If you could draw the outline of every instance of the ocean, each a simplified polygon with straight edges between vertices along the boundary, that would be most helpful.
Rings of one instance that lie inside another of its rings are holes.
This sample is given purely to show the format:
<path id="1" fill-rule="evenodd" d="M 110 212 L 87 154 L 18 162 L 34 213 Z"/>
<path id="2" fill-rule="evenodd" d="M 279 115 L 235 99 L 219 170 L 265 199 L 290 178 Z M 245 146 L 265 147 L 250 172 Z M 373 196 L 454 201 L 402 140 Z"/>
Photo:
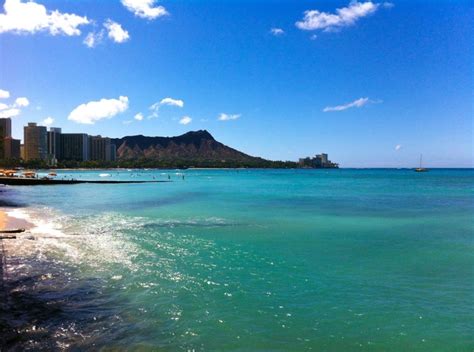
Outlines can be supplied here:
<path id="1" fill-rule="evenodd" d="M 5 187 L 0 196 L 17 206 L 7 209 L 11 215 L 31 221 L 36 227 L 15 241 L 8 242 L 5 272 L 6 307 L 0 319 L 3 329 L 5 349 L 22 351 L 44 349 L 52 350 L 271 351 L 473 351 L 474 344 L 474 170 L 434 169 L 426 173 L 391 169 L 277 170 L 192 170 L 57 171 L 60 178 L 134 180 L 171 180 L 171 183 Z"/>

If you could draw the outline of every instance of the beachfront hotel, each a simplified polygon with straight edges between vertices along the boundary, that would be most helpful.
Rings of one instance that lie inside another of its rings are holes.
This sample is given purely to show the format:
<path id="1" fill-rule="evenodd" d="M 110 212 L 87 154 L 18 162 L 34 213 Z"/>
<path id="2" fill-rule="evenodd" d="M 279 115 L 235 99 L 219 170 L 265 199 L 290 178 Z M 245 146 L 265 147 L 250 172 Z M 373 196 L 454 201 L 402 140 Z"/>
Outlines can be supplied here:
<path id="1" fill-rule="evenodd" d="M 26 161 L 45 161 L 52 166 L 56 165 L 58 161 L 103 161 L 108 162 L 116 160 L 116 147 L 108 137 L 96 136 L 92 136 L 82 133 L 62 133 L 62 128 L 52 127 L 48 130 L 45 126 L 39 126 L 37 123 L 31 122 L 24 126 L 24 144 L 21 144 L 20 140 L 12 138 L 11 133 L 11 118 L 2 118 L 0 121 L 0 160 L 17 160 L 22 159 Z"/>
<path id="2" fill-rule="evenodd" d="M 46 127 L 42 126 L 38 126 L 37 123 L 30 122 L 27 126 L 24 127 L 24 157 L 25 161 L 38 160 L 46 160 L 47 156 L 47 131 Z"/>
<path id="3" fill-rule="evenodd" d="M 20 140 L 12 138 L 11 133 L 11 118 L 0 118 L 0 159 L 20 159 Z"/>
<path id="4" fill-rule="evenodd" d="M 100 136 L 89 136 L 88 140 L 89 142 L 90 160 L 95 161 L 115 161 L 116 157 L 116 149 L 115 144 L 111 143 L 111 139 L 107 137 L 103 137 L 99 135 Z"/>
<path id="5" fill-rule="evenodd" d="M 333 162 L 332 161 L 328 159 L 328 154 L 326 153 L 316 154 L 313 158 L 308 157 L 304 158 L 300 158 L 298 163 L 301 167 L 308 168 L 338 168 L 338 164 Z"/>

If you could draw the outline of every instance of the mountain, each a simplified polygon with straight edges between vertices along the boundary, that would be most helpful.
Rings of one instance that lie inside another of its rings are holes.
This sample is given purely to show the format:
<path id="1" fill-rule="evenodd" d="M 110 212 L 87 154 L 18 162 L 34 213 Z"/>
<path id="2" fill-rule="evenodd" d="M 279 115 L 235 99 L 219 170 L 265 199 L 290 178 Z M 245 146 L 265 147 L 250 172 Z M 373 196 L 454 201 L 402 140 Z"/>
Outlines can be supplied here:
<path id="1" fill-rule="evenodd" d="M 111 139 L 117 148 L 117 158 L 119 162 L 124 163 L 138 162 L 152 166 L 156 165 L 173 166 L 242 166 L 261 166 L 271 162 L 264 159 L 251 156 L 229 147 L 215 140 L 211 134 L 205 130 L 193 131 L 175 137 L 149 137 L 141 135 L 132 136 L 128 136 L 118 139 Z"/>

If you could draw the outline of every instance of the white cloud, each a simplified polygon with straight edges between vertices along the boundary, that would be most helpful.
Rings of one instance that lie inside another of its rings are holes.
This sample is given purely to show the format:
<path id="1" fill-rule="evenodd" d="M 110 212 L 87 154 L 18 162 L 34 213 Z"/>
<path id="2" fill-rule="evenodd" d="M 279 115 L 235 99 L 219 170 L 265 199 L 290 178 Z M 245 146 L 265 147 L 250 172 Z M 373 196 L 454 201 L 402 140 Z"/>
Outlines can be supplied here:
<path id="1" fill-rule="evenodd" d="M 358 108 L 362 107 L 370 103 L 375 103 L 375 101 L 371 101 L 368 97 L 364 98 L 360 98 L 352 102 L 345 104 L 331 107 L 329 106 L 323 109 L 324 112 L 341 111 L 347 110 L 347 109 L 355 107 Z"/>
<path id="2" fill-rule="evenodd" d="M 141 113 L 137 113 L 134 117 L 134 119 L 138 121 L 142 121 L 144 118 L 143 114 Z"/>
<path id="3" fill-rule="evenodd" d="M 221 113 L 218 118 L 219 121 L 226 121 L 239 119 L 241 116 L 241 114 L 231 114 Z"/>
<path id="4" fill-rule="evenodd" d="M 120 24 L 109 19 L 104 23 L 104 27 L 107 29 L 108 33 L 108 37 L 112 40 L 117 43 L 122 43 L 126 41 L 130 38 L 128 31 L 124 30 Z"/>
<path id="5" fill-rule="evenodd" d="M 122 43 L 128 41 L 130 38 L 129 32 L 123 28 L 120 24 L 109 19 L 107 19 L 102 25 L 106 28 L 99 31 L 89 32 L 85 38 L 84 38 L 83 42 L 88 48 L 93 48 L 102 43 L 104 38 L 105 32 L 107 32 L 108 38 L 117 43 Z"/>
<path id="6" fill-rule="evenodd" d="M 160 101 L 160 105 L 166 105 L 180 107 L 180 108 L 184 107 L 184 102 L 183 100 L 175 99 L 168 97 L 166 98 L 165 98 Z"/>
<path id="7" fill-rule="evenodd" d="M 0 15 L 0 33 L 9 32 L 20 34 L 31 34 L 42 31 L 46 31 L 53 35 L 64 34 L 62 35 L 73 36 L 81 34 L 79 26 L 89 24 L 89 20 L 85 17 L 79 16 L 74 14 L 62 13 L 57 10 L 51 11 L 47 10 L 46 7 L 33 1 L 24 2 L 21 0 L 6 0 L 4 4 L 4 13 Z"/>
<path id="8" fill-rule="evenodd" d="M 102 99 L 99 101 L 92 101 L 78 106 L 69 114 L 68 119 L 75 122 L 83 124 L 93 124 L 97 121 L 104 119 L 109 119 L 118 114 L 123 112 L 127 110 L 129 102 L 128 97 L 124 96 L 120 96 L 119 99 Z"/>
<path id="9" fill-rule="evenodd" d="M 96 47 L 96 46 L 102 42 L 104 31 L 101 31 L 97 32 L 89 32 L 85 38 L 83 42 L 87 47 L 92 48 Z"/>
<path id="10" fill-rule="evenodd" d="M 26 97 L 17 97 L 13 103 L 9 104 L 4 103 L 0 103 L 0 118 L 5 118 L 18 116 L 21 112 L 21 108 L 23 108 L 29 106 L 30 102 L 29 101 Z M 5 99 L 10 97 L 10 92 L 3 90 L 0 89 L 0 98 L 4 98 Z"/>
<path id="11" fill-rule="evenodd" d="M 149 108 L 152 114 L 147 117 L 148 119 L 157 118 L 159 116 L 159 112 L 160 104 L 158 103 L 152 104 Z"/>
<path id="12" fill-rule="evenodd" d="M 271 28 L 270 33 L 275 36 L 280 36 L 284 34 L 285 34 L 284 30 L 280 28 Z"/>
<path id="13" fill-rule="evenodd" d="M 54 118 L 50 117 L 48 117 L 44 119 L 42 123 L 45 126 L 51 126 L 54 122 Z"/>
<path id="14" fill-rule="evenodd" d="M 317 10 L 312 10 L 304 11 L 304 19 L 295 23 L 296 27 L 303 30 L 314 30 L 321 29 L 319 30 L 329 31 L 344 27 L 353 25 L 359 19 L 367 16 L 376 12 L 380 4 L 369 1 L 361 3 L 353 0 L 347 7 L 336 9 L 336 13 L 321 12 Z"/>
<path id="15" fill-rule="evenodd" d="M 313 34 L 312 36 L 311 34 L 310 40 L 315 40 L 319 37 L 315 34 Z"/>
<path id="16" fill-rule="evenodd" d="M 395 150 L 398 151 L 402 148 L 402 145 L 399 144 L 395 146 Z"/>
<path id="17" fill-rule="evenodd" d="M 192 118 L 188 116 L 184 116 L 180 119 L 179 123 L 183 125 L 186 125 L 192 122 Z"/>
<path id="18" fill-rule="evenodd" d="M 385 8 L 389 9 L 394 7 L 395 5 L 393 3 L 389 2 L 384 2 L 383 4 L 382 2 L 382 6 Z"/>
<path id="19" fill-rule="evenodd" d="M 19 109 L 15 108 L 11 108 L 9 109 L 0 111 L 0 118 L 9 118 L 14 117 L 19 115 L 21 111 Z"/>
<path id="20" fill-rule="evenodd" d="M 29 100 L 25 97 L 20 97 L 15 100 L 15 107 L 27 107 L 29 104 Z"/>
<path id="21" fill-rule="evenodd" d="M 162 16 L 168 15 L 167 10 L 162 6 L 155 6 L 156 0 L 121 0 L 122 4 L 130 11 L 134 13 L 137 17 L 145 18 L 150 20 L 155 19 Z"/>
<path id="22" fill-rule="evenodd" d="M 0 89 L 0 99 L 5 99 L 10 97 L 10 92 L 5 90 Z"/>
<path id="23" fill-rule="evenodd" d="M 183 100 L 166 97 L 160 101 L 155 103 L 149 107 L 152 113 L 148 118 L 150 119 L 155 118 L 159 116 L 159 111 L 161 106 L 165 105 L 169 106 L 173 106 L 181 108 L 185 107 L 184 106 L 184 102 Z"/>

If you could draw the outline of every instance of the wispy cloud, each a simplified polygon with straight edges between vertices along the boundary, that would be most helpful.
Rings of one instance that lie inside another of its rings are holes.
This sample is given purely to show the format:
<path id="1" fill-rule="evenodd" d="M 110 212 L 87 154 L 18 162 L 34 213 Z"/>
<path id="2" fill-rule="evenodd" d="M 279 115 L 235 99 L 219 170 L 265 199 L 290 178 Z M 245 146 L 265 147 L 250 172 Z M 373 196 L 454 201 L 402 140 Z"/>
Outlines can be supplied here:
<path id="1" fill-rule="evenodd" d="M 271 28 L 270 31 L 271 34 L 275 36 L 283 36 L 281 35 L 285 34 L 285 31 L 283 29 L 279 28 Z"/>
<path id="2" fill-rule="evenodd" d="M 150 20 L 156 19 L 156 18 L 168 15 L 167 10 L 162 6 L 155 6 L 157 0 L 121 0 L 122 4 L 131 12 L 133 12 L 136 16 Z"/>
<path id="3" fill-rule="evenodd" d="M 143 114 L 141 113 L 137 113 L 134 117 L 134 119 L 138 121 L 142 121 L 144 118 Z"/>
<path id="4" fill-rule="evenodd" d="M 122 43 L 127 41 L 130 37 L 128 31 L 124 30 L 120 24 L 109 19 L 104 23 L 104 27 L 107 29 L 108 33 L 108 37 L 112 40 L 117 43 Z"/>
<path id="5" fill-rule="evenodd" d="M 33 1 L 29 1 L 25 2 L 21 0 L 6 0 L 4 4 L 4 13 L 0 15 L 0 33 L 6 32 L 10 32 L 18 34 L 33 34 L 37 32 L 48 32 L 52 35 L 57 35 L 76 36 L 81 34 L 79 27 L 90 23 L 89 18 L 74 14 L 62 13 L 57 10 L 51 11 L 46 9 L 46 7 Z"/>
<path id="6" fill-rule="evenodd" d="M 187 125 L 192 122 L 192 118 L 188 116 L 183 116 L 179 121 L 179 123 L 183 125 Z"/>
<path id="7" fill-rule="evenodd" d="M 85 38 L 84 38 L 83 42 L 87 47 L 92 48 L 96 47 L 96 46 L 102 42 L 104 31 L 100 31 L 98 32 L 89 32 Z"/>
<path id="8" fill-rule="evenodd" d="M 377 101 L 371 100 L 367 97 L 363 98 L 360 98 L 352 102 L 341 105 L 324 107 L 323 112 L 327 112 L 342 111 L 352 108 L 359 108 L 371 103 L 379 103 L 382 101 Z"/>
<path id="9" fill-rule="evenodd" d="M 221 113 L 218 118 L 219 121 L 225 121 L 236 120 L 240 118 L 241 116 L 241 114 L 231 114 Z"/>
<path id="10" fill-rule="evenodd" d="M 363 2 L 352 1 L 349 6 L 336 9 L 335 13 L 322 12 L 318 10 L 305 10 L 303 19 L 295 23 L 296 27 L 302 30 L 318 30 L 329 31 L 353 25 L 360 19 L 376 12 L 380 5 L 371 1 Z"/>
<path id="11" fill-rule="evenodd" d="M 1 110 L 0 113 L 0 118 L 11 118 L 17 116 L 21 113 L 21 110 L 16 108 L 8 108 L 10 109 Z"/>
<path id="12" fill-rule="evenodd" d="M 179 99 L 175 99 L 168 97 L 166 98 L 165 98 L 160 101 L 160 105 L 166 105 L 180 107 L 180 108 L 184 107 L 184 101 Z"/>
<path id="13" fill-rule="evenodd" d="M 396 150 L 394 151 L 399 151 L 402 147 L 403 146 L 399 144 L 397 145 L 396 145 L 394 149 Z"/>
<path id="14" fill-rule="evenodd" d="M 78 106 L 69 114 L 68 119 L 77 123 L 84 124 L 93 124 L 98 121 L 104 119 L 109 119 L 116 115 L 125 111 L 128 109 L 129 101 L 127 96 L 121 96 L 117 99 L 102 99 L 98 101 L 92 101 Z"/>
<path id="15" fill-rule="evenodd" d="M 160 101 L 153 104 L 149 107 L 151 114 L 152 115 L 148 116 L 149 119 L 158 117 L 160 108 L 163 106 L 172 106 L 182 108 L 184 107 L 184 101 L 179 99 L 175 99 L 170 97 L 165 97 L 167 98 L 164 98 Z"/>
<path id="16" fill-rule="evenodd" d="M 130 38 L 129 32 L 122 27 L 119 23 L 115 22 L 108 18 L 103 24 L 103 29 L 96 31 L 89 32 L 82 42 L 89 48 L 94 48 L 100 44 L 103 43 L 105 35 L 112 41 L 116 43 L 123 43 L 129 40 Z"/>

